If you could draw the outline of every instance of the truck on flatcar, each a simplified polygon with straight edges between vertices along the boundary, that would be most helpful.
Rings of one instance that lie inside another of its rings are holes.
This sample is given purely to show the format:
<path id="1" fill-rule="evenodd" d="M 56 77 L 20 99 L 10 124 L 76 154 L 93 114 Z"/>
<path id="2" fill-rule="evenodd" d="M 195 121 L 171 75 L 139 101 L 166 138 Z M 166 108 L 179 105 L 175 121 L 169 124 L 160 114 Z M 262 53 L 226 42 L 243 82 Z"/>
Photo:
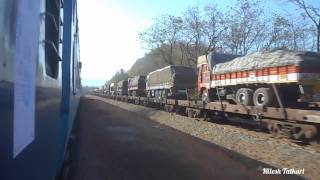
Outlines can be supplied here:
<path id="1" fill-rule="evenodd" d="M 146 76 L 140 75 L 130 78 L 128 78 L 128 95 L 131 96 L 145 96 L 146 86 Z"/>
<path id="2" fill-rule="evenodd" d="M 128 95 L 128 81 L 126 80 L 122 80 L 117 83 L 116 92 L 117 95 L 122 95 L 120 96 Z"/>
<path id="3" fill-rule="evenodd" d="M 113 82 L 111 83 L 110 84 L 108 88 L 109 88 L 109 95 L 116 95 L 116 92 L 117 84 Z"/>
<path id="4" fill-rule="evenodd" d="M 109 94 L 110 89 L 109 85 L 110 87 L 110 83 L 106 82 L 102 87 L 103 91 L 102 89 L 102 94 Z"/>
<path id="5" fill-rule="evenodd" d="M 199 74 L 198 75 L 198 89 L 200 96 L 204 102 L 223 100 L 238 104 L 250 106 L 258 106 L 262 107 L 269 106 L 289 106 L 300 105 L 303 103 L 316 102 L 320 102 L 320 58 L 319 54 L 312 52 L 293 51 L 283 50 L 276 50 L 274 51 L 257 52 L 246 56 L 238 57 L 233 55 L 213 53 L 213 51 L 207 55 L 200 56 L 198 59 Z"/>
<path id="6" fill-rule="evenodd" d="M 147 77 L 146 85 L 147 97 L 166 98 L 168 97 L 173 98 L 182 98 L 186 96 L 186 90 L 189 89 L 194 89 L 196 86 L 196 76 L 194 70 L 190 67 L 172 65 L 159 69 L 149 73 Z"/>

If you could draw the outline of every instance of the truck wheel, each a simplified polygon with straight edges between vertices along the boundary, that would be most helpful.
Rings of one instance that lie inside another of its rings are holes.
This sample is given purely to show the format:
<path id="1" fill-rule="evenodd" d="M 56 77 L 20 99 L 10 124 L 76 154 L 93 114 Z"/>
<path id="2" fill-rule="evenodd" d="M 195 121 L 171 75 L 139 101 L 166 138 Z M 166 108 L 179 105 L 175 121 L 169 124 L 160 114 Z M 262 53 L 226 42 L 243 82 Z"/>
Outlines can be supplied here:
<path id="1" fill-rule="evenodd" d="M 257 106 L 261 107 L 268 106 L 273 106 L 275 102 L 275 96 L 273 90 L 269 88 L 258 88 L 255 92 L 253 97 L 254 105 Z"/>
<path id="2" fill-rule="evenodd" d="M 207 90 L 203 90 L 202 93 L 201 98 L 204 103 L 209 103 L 210 101 L 209 95 Z"/>
<path id="3" fill-rule="evenodd" d="M 244 105 L 249 106 L 253 105 L 253 90 L 248 88 L 240 88 L 236 93 L 236 99 L 237 103 L 243 104 Z"/>

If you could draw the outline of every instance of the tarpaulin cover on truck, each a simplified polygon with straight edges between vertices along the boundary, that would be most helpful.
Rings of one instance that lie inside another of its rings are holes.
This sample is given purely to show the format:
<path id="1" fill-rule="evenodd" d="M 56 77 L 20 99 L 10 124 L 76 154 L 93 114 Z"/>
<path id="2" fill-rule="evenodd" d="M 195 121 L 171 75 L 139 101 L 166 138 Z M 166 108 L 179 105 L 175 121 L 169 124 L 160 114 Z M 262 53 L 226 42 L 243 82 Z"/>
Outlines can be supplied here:
<path id="1" fill-rule="evenodd" d="M 228 54 L 220 53 L 216 53 L 212 52 L 207 55 L 208 65 L 209 63 L 209 68 L 213 69 L 213 68 L 216 64 L 228 62 L 238 57 L 241 57 L 238 55 Z"/>
<path id="2" fill-rule="evenodd" d="M 165 86 L 165 88 L 185 89 L 186 88 L 190 89 L 195 88 L 196 84 L 196 76 L 194 71 L 192 68 L 183 66 L 175 66 L 171 65 L 161 69 L 159 69 L 148 74 L 147 81 L 147 86 L 151 87 L 153 86 L 157 86 L 157 87 L 161 86 Z"/>
<path id="3" fill-rule="evenodd" d="M 251 70 L 264 69 L 262 68 L 275 67 L 281 66 L 294 65 L 304 67 L 311 67 L 315 66 L 320 67 L 320 57 L 316 53 L 310 52 L 289 51 L 287 50 L 276 50 L 274 51 L 266 51 L 256 52 L 246 56 L 238 57 L 232 60 L 227 62 L 214 65 L 213 70 L 212 68 L 214 74 L 218 74 L 225 73 L 242 71 Z"/>
<path id="4" fill-rule="evenodd" d="M 138 84 L 143 83 L 145 83 L 145 76 L 137 75 L 139 76 L 131 77 L 133 78 L 128 78 L 128 86 L 131 87 L 137 87 L 138 89 Z"/>

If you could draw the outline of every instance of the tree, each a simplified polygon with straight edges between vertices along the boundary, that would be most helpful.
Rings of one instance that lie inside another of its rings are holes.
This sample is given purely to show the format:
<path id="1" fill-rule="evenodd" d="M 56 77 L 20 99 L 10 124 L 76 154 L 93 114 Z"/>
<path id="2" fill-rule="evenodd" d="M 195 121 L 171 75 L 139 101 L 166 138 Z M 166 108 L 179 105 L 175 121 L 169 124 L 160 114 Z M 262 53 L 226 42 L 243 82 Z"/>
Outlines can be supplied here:
<path id="1" fill-rule="evenodd" d="M 241 49 L 242 38 L 241 37 L 241 30 L 240 30 L 238 22 L 231 20 L 233 19 L 228 19 L 228 28 L 226 32 L 223 35 L 224 40 L 223 40 L 225 48 L 229 48 L 231 53 L 236 55 L 239 54 L 239 50 Z M 241 52 L 240 53 L 241 55 Z"/>
<path id="2" fill-rule="evenodd" d="M 108 82 L 118 82 L 122 80 L 126 80 L 130 77 L 129 76 L 127 72 L 125 72 L 125 70 L 121 68 L 118 72 L 116 72 L 113 76 Z"/>
<path id="3" fill-rule="evenodd" d="M 287 0 L 290 2 L 295 5 L 301 10 L 302 10 L 304 14 L 303 15 L 310 20 L 314 24 L 316 31 L 317 43 L 316 41 L 317 47 L 317 52 L 320 52 L 320 9 L 311 5 L 307 5 L 305 2 L 305 0 Z"/>
<path id="4" fill-rule="evenodd" d="M 173 57 L 174 52 L 174 48 L 177 43 L 179 34 L 181 31 L 183 22 L 181 17 L 177 17 L 170 15 L 165 15 L 163 16 L 155 19 L 155 21 L 151 26 L 139 34 L 140 39 L 154 52 L 152 53 L 158 53 L 162 56 L 164 61 L 170 65 L 174 64 Z"/>
<path id="5" fill-rule="evenodd" d="M 217 9 L 215 4 L 208 4 L 205 8 L 205 21 L 204 30 L 205 40 L 208 40 L 206 52 L 207 53 L 212 50 L 216 52 L 218 43 L 222 41 L 222 38 L 223 32 L 227 30 L 227 28 L 225 20 L 222 13 Z"/>
<path id="6" fill-rule="evenodd" d="M 270 32 L 266 35 L 268 36 L 267 39 L 268 39 L 265 46 L 266 49 L 274 49 L 287 48 L 291 48 L 292 46 L 292 39 L 293 35 L 292 31 L 291 33 L 292 25 L 287 18 L 281 15 L 275 14 L 272 19 L 271 22 L 272 20 L 269 30 L 270 28 Z"/>
<path id="7" fill-rule="evenodd" d="M 196 6 L 194 7 L 190 7 L 184 12 L 183 17 L 183 30 L 179 45 L 181 51 L 184 55 L 183 57 L 186 59 L 188 64 L 191 65 L 190 63 L 193 62 L 195 65 L 197 62 L 197 57 L 201 54 L 202 54 L 205 48 L 203 41 L 204 41 L 204 31 L 205 27 L 203 17 L 202 19 L 201 13 L 199 9 L 200 8 Z"/>
<path id="8" fill-rule="evenodd" d="M 265 31 L 266 27 L 265 23 L 262 18 L 263 10 L 260 6 L 258 1 L 238 0 L 238 2 L 234 8 L 232 8 L 231 14 L 228 14 L 228 30 L 225 36 L 227 44 L 232 51 L 236 54 L 246 55 L 256 44 L 258 39 Z"/>

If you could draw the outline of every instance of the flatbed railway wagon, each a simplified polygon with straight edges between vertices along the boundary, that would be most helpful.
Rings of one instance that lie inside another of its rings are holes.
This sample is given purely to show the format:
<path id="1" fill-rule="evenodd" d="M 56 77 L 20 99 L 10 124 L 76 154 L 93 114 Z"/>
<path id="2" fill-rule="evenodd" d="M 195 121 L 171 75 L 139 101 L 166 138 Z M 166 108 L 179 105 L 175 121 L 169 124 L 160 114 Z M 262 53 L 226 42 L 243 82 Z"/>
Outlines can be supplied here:
<path id="1" fill-rule="evenodd" d="M 68 151 L 68 143 L 80 96 L 81 81 L 79 76 L 81 65 L 79 58 L 79 40 L 77 10 L 77 1 L 47 0 L 35 0 L 29 1 L 19 0 L 0 0 L 0 7 L 0 180 L 18 180 L 22 179 L 39 180 L 53 179 L 58 176 Z"/>

